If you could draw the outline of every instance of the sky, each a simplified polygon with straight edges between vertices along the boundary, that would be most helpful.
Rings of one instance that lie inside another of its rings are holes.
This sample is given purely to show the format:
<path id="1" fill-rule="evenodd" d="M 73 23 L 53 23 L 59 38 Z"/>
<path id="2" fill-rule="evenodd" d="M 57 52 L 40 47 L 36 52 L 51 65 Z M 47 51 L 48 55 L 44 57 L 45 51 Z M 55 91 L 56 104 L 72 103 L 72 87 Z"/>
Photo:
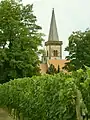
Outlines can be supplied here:
<path id="1" fill-rule="evenodd" d="M 37 24 L 41 26 L 42 28 L 42 34 L 43 32 L 46 36 L 44 38 L 46 42 L 48 40 L 48 36 L 49 32 L 51 18 L 52 12 L 52 8 L 54 8 L 55 12 L 56 21 L 57 27 L 59 38 L 60 41 L 63 41 L 63 57 L 64 59 L 67 54 L 68 53 L 64 51 L 65 48 L 68 44 L 68 38 L 71 34 L 73 31 L 77 31 L 80 30 L 84 31 L 88 28 L 90 28 L 90 0 L 23 0 L 23 3 L 26 4 L 33 4 L 33 9 L 35 16 L 36 14 L 37 20 Z"/>

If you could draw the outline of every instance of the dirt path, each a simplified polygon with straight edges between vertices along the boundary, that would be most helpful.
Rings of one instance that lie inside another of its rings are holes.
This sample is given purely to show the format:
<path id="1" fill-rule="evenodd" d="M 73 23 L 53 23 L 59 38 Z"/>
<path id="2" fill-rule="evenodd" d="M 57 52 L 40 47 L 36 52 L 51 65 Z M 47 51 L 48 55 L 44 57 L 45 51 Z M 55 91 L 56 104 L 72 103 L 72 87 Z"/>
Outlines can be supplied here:
<path id="1" fill-rule="evenodd" d="M 8 114 L 7 112 L 0 108 L 0 120 L 13 120 Z"/>

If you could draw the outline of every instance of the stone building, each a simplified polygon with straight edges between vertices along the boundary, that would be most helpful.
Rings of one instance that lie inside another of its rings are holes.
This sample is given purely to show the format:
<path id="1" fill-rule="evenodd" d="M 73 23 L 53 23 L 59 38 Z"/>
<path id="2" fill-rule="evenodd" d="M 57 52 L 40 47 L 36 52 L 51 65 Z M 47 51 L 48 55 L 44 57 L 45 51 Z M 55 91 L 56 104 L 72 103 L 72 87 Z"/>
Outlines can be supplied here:
<path id="1" fill-rule="evenodd" d="M 55 17 L 54 9 L 53 8 L 52 13 L 51 21 L 49 33 L 48 40 L 49 41 L 45 42 L 45 52 L 42 56 L 42 64 L 40 65 L 41 73 L 46 73 L 47 70 L 51 63 L 52 64 L 54 65 L 57 70 L 58 66 L 59 64 L 61 71 L 62 69 L 65 65 L 66 61 L 65 59 L 62 59 L 62 48 L 63 42 L 58 40 L 60 39 L 59 38 L 57 28 Z"/>

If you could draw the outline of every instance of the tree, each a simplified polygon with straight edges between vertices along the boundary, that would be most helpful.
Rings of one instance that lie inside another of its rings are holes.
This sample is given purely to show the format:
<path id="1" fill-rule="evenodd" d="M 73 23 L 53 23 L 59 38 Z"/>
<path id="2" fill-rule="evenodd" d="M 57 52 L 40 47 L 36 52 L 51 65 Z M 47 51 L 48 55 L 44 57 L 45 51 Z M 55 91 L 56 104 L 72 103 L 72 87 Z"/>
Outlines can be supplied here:
<path id="1" fill-rule="evenodd" d="M 86 30 L 85 32 L 77 31 L 78 32 L 73 32 L 71 36 L 69 38 L 69 43 L 67 47 L 66 46 L 65 51 L 68 51 L 69 53 L 69 55 L 65 58 L 68 60 L 70 60 L 70 62 L 66 63 L 66 65 L 67 66 L 63 67 L 69 71 L 73 71 L 72 70 L 74 71 L 80 69 L 80 68 L 85 69 L 84 65 L 85 66 L 86 66 L 90 67 L 90 30 Z"/>
<path id="2" fill-rule="evenodd" d="M 77 93 L 76 105 L 77 111 L 77 118 L 80 113 L 81 113 L 81 115 L 83 118 L 84 120 L 84 118 L 88 120 L 90 113 L 90 103 L 89 105 L 90 101 L 90 91 L 89 93 L 90 89 L 89 91 L 90 87 L 90 68 L 89 68 L 85 66 L 86 70 L 87 71 L 85 71 L 81 69 L 80 69 L 76 71 L 72 72 L 73 80 L 74 83 L 77 89 L 76 93 Z"/>
<path id="3" fill-rule="evenodd" d="M 5 0 L 0 2 L 0 83 L 3 83 L 9 81 L 10 79 L 27 77 L 31 77 L 31 76 L 39 74 L 39 64 L 40 62 L 38 56 L 39 52 L 38 47 L 40 46 L 43 39 L 42 38 L 42 34 L 38 31 L 41 30 L 41 27 L 36 24 L 37 18 L 36 20 L 36 16 L 33 15 L 33 10 L 32 12 L 33 5 L 28 5 L 24 6 L 19 0 L 18 1 L 14 0 Z"/>
<path id="4" fill-rule="evenodd" d="M 61 72 L 60 71 L 60 66 L 58 64 L 58 68 L 57 73 Z"/>
<path id="5" fill-rule="evenodd" d="M 57 72 L 55 66 L 52 64 L 50 64 L 50 65 L 47 72 L 49 74 L 55 74 Z"/>

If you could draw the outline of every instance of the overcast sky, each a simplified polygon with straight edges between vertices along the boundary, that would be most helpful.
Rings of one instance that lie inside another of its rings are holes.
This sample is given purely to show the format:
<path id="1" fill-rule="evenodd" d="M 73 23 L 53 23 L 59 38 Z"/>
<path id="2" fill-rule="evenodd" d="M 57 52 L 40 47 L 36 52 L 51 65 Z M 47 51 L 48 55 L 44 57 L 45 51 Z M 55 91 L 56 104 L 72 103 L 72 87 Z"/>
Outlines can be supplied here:
<path id="1" fill-rule="evenodd" d="M 68 38 L 72 32 L 72 31 L 83 30 L 81 31 L 85 30 L 90 27 L 90 0 L 23 0 L 24 5 L 25 4 L 29 4 L 27 3 L 32 4 L 33 2 L 34 7 L 33 9 L 38 21 L 38 23 L 42 28 L 42 32 L 46 35 L 45 40 L 46 41 L 48 40 L 48 36 L 50 24 L 51 18 L 52 8 L 56 9 L 55 10 L 55 14 L 57 26 L 59 36 L 59 40 L 62 40 L 63 42 L 63 59 L 67 54 L 68 53 L 64 52 L 64 48 L 67 46 L 68 42 Z"/>

